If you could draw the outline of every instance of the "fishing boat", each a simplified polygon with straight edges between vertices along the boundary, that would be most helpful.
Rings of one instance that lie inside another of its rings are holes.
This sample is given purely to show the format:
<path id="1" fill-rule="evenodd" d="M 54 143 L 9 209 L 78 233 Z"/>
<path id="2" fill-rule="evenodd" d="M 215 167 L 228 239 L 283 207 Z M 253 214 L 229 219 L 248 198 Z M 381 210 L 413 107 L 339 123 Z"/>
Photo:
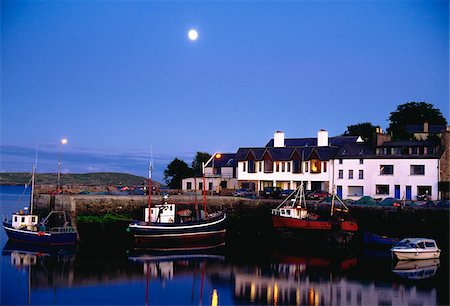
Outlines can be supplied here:
<path id="1" fill-rule="evenodd" d="M 364 242 L 365 244 L 370 246 L 385 247 L 391 247 L 398 243 L 400 240 L 399 238 L 391 237 L 384 235 L 380 235 L 369 232 L 368 231 L 364 231 Z"/>
<path id="2" fill-rule="evenodd" d="M 399 260 L 417 260 L 432 259 L 439 258 L 441 251 L 436 244 L 435 240 L 426 238 L 405 238 L 397 243 L 391 250 L 391 254 Z"/>
<path id="3" fill-rule="evenodd" d="M 152 205 L 151 198 L 152 182 L 150 168 L 148 183 L 149 190 L 148 197 L 148 206 L 144 211 L 144 221 L 138 221 L 134 220 L 128 225 L 128 230 L 131 234 L 134 243 L 135 249 L 148 250 L 173 251 L 180 249 L 203 249 L 224 244 L 226 215 L 225 213 L 220 211 L 212 213 L 208 213 L 206 207 L 206 193 L 203 189 L 203 211 L 199 206 L 197 202 L 192 203 L 168 203 L 169 195 L 163 195 L 162 204 Z"/>
<path id="4" fill-rule="evenodd" d="M 283 231 L 288 231 L 292 233 L 297 237 L 304 238 L 310 238 L 325 239 L 328 241 L 340 243 L 346 243 L 351 241 L 354 235 L 358 230 L 358 226 L 357 222 L 349 217 L 349 211 L 346 205 L 333 193 L 331 200 L 330 216 L 322 216 L 308 211 L 306 204 L 305 195 L 302 182 L 299 187 L 293 192 L 277 207 L 271 211 L 273 226 L 277 229 Z M 341 208 L 337 208 L 336 201 L 340 203 Z"/>
<path id="5" fill-rule="evenodd" d="M 11 219 L 4 218 L 3 223 L 3 227 L 9 239 L 15 241 L 26 243 L 48 245 L 64 245 L 75 244 L 77 241 L 77 232 L 75 227 L 71 226 L 65 211 L 51 211 L 46 218 L 39 222 L 39 216 L 33 213 L 34 188 L 35 166 L 33 167 L 31 182 L 31 192 L 29 208 L 25 208 L 16 213 L 13 213 Z"/>

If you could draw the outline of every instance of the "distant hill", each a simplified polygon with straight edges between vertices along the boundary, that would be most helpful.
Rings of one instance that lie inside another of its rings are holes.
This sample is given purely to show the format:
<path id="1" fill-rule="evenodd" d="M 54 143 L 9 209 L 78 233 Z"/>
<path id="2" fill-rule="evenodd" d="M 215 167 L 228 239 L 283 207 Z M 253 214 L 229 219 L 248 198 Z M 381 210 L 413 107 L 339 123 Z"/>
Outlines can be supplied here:
<path id="1" fill-rule="evenodd" d="M 109 173 L 105 172 L 103 173 L 68 174 L 61 174 L 61 185 L 83 185 L 88 186 L 92 185 L 99 186 L 136 186 L 143 185 L 147 178 L 124 173 Z M 27 184 L 31 178 L 31 173 L 0 173 L 0 184 L 5 185 Z M 35 183 L 41 185 L 56 185 L 57 177 L 57 173 L 36 173 Z"/>

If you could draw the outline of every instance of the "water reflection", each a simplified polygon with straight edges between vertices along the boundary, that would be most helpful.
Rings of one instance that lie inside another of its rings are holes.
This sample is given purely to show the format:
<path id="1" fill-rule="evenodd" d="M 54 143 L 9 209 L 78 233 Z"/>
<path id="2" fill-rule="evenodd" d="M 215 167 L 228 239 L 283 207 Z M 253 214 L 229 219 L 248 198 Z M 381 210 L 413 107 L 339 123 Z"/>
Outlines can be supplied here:
<path id="1" fill-rule="evenodd" d="M 372 257 L 366 253 L 359 254 L 331 252 L 297 253 L 277 250 L 260 260 L 241 260 L 234 254 L 235 250 L 223 249 L 199 253 L 186 252 L 151 254 L 129 253 L 125 250 L 107 250 L 100 248 L 88 248 L 68 249 L 54 248 L 46 249 L 15 244 L 8 242 L 2 253 L 4 262 L 27 279 L 28 304 L 122 304 L 233 305 L 241 304 L 276 305 L 438 305 L 438 290 L 439 260 L 392 263 L 389 258 Z M 14 300 L 11 293 L 10 299 L 1 301 L 9 304 L 25 304 L 25 301 Z M 1 291 L 10 289 L 13 283 L 4 282 Z M 104 293 L 97 301 L 93 291 Z M 58 292 L 58 300 L 54 299 L 56 289 L 65 288 Z M 40 299 L 32 300 L 31 295 L 38 295 Z M 12 277 L 3 273 L 1 277 Z"/>
<path id="2" fill-rule="evenodd" d="M 412 280 L 418 280 L 425 279 L 433 277 L 436 273 L 440 264 L 440 259 L 430 259 L 426 260 L 399 261 L 398 260 L 392 271 L 396 274 L 404 278 Z"/>

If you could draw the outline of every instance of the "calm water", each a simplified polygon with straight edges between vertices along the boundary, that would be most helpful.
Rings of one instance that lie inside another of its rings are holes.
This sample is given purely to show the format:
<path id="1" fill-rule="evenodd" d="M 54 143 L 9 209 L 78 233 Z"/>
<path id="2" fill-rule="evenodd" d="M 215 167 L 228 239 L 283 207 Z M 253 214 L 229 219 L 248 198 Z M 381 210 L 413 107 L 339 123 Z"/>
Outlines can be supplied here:
<path id="1" fill-rule="evenodd" d="M 1 266 L 1 305 L 8 305 L 148 305 L 268 305 L 431 305 L 448 304 L 448 251 L 442 254 L 440 261 L 422 261 L 394 266 L 388 254 L 360 249 L 335 250 L 309 249 L 305 246 L 292 248 L 288 251 L 273 246 L 273 243 L 229 243 L 225 248 L 208 253 L 186 254 L 135 254 L 121 247 L 92 246 L 81 245 L 70 249 L 54 249 L 32 248 L 7 242 L 3 229 L 0 234 L 2 247 Z M 1 186 L 1 214 L 8 214 L 27 205 L 29 195 L 21 202 L 16 202 L 23 188 Z"/>

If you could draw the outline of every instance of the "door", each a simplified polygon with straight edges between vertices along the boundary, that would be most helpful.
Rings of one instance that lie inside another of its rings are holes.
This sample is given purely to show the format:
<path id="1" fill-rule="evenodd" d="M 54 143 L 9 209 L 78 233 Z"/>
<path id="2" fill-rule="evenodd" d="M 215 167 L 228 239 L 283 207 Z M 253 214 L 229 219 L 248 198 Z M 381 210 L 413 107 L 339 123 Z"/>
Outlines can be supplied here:
<path id="1" fill-rule="evenodd" d="M 412 198 L 412 191 L 411 193 L 412 189 L 411 186 L 406 186 L 406 200 L 411 200 Z"/>
<path id="2" fill-rule="evenodd" d="M 337 186 L 337 188 L 336 192 L 338 196 L 338 197 L 342 199 L 342 195 L 343 191 L 342 186 Z"/>
<path id="3" fill-rule="evenodd" d="M 400 196 L 400 185 L 395 185 L 395 196 L 393 196 L 397 199 L 398 199 L 402 198 Z"/>

